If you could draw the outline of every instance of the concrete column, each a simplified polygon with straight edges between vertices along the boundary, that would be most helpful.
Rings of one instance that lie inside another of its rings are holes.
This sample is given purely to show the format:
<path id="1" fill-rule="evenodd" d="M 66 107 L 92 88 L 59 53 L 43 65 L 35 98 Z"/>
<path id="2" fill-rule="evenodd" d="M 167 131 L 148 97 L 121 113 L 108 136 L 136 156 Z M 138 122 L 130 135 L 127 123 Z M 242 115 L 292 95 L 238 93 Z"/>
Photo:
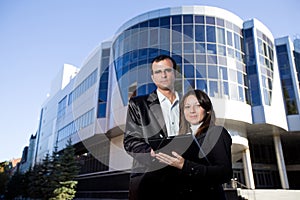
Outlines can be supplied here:
<path id="1" fill-rule="evenodd" d="M 244 173 L 245 177 L 246 185 L 249 189 L 255 189 L 254 179 L 253 174 L 252 166 L 250 157 L 250 153 L 249 148 L 248 148 L 243 151 L 243 158 L 242 156 L 243 163 Z"/>
<path id="2" fill-rule="evenodd" d="M 281 142 L 280 135 L 274 135 L 273 137 L 275 149 L 277 162 L 280 178 L 282 188 L 285 189 L 289 189 L 289 185 L 287 175 L 285 164 L 282 148 Z"/>

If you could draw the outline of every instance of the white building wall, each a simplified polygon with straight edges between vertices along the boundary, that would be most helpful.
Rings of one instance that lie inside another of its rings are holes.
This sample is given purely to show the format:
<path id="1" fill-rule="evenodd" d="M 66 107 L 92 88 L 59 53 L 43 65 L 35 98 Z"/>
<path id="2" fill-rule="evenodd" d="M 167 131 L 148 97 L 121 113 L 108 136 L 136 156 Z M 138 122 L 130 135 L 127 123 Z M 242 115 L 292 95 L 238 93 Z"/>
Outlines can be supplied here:
<path id="1" fill-rule="evenodd" d="M 37 149 L 36 148 L 37 153 L 36 162 L 41 162 L 44 158 L 47 153 L 51 155 L 54 150 L 55 142 L 56 144 L 57 130 L 57 120 L 58 104 L 64 97 L 68 95 L 72 88 L 74 82 L 74 78 L 80 70 L 73 66 L 65 64 L 62 68 L 56 77 L 52 82 L 51 91 L 50 96 L 46 100 L 42 106 L 43 110 L 43 114 L 41 120 L 41 126 L 39 132 L 38 138 Z"/>

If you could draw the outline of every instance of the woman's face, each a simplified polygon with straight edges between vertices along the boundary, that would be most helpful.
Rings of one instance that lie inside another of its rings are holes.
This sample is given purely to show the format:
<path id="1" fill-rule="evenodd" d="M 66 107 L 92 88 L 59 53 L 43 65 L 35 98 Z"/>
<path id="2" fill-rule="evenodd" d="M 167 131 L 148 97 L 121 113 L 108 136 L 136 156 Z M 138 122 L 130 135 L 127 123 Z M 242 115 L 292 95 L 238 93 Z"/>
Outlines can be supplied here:
<path id="1" fill-rule="evenodd" d="M 184 104 L 184 115 L 186 120 L 191 124 L 195 125 L 201 123 L 204 118 L 206 114 L 206 110 L 203 108 L 201 106 L 198 101 L 198 100 L 195 95 L 190 95 L 185 99 Z"/>

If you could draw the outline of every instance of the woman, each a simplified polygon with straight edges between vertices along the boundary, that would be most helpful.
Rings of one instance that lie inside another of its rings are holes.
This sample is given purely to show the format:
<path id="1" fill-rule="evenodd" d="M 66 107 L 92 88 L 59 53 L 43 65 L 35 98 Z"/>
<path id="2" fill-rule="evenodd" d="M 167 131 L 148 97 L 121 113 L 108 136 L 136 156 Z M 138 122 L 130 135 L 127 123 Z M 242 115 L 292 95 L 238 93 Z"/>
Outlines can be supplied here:
<path id="1" fill-rule="evenodd" d="M 199 159 L 195 161 L 188 160 L 183 157 L 174 151 L 172 152 L 172 156 L 162 153 L 155 154 L 155 157 L 161 162 L 179 169 L 178 181 L 174 190 L 174 191 L 178 192 L 177 199 L 210 199 L 214 200 L 221 199 L 226 199 L 222 184 L 228 182 L 232 177 L 231 146 L 232 142 L 231 137 L 224 127 L 215 125 L 215 116 L 212 104 L 207 94 L 200 90 L 190 90 L 183 97 L 180 104 L 180 127 L 179 134 L 185 134 L 190 133 L 194 134 L 201 147 L 201 151 L 197 152 Z"/>

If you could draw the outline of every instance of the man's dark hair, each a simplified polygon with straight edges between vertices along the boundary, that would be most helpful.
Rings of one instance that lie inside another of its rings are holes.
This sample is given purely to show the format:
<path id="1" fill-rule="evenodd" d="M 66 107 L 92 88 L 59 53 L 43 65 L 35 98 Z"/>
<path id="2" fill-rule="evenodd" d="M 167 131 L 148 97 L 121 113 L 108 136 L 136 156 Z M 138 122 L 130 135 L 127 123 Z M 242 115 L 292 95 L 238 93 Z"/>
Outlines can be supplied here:
<path id="1" fill-rule="evenodd" d="M 158 62 L 166 59 L 170 59 L 171 60 L 173 65 L 173 69 L 176 70 L 177 65 L 175 60 L 171 57 L 167 55 L 158 55 L 158 56 L 154 58 L 151 62 L 151 68 L 152 70 L 152 65 L 154 62 Z"/>

